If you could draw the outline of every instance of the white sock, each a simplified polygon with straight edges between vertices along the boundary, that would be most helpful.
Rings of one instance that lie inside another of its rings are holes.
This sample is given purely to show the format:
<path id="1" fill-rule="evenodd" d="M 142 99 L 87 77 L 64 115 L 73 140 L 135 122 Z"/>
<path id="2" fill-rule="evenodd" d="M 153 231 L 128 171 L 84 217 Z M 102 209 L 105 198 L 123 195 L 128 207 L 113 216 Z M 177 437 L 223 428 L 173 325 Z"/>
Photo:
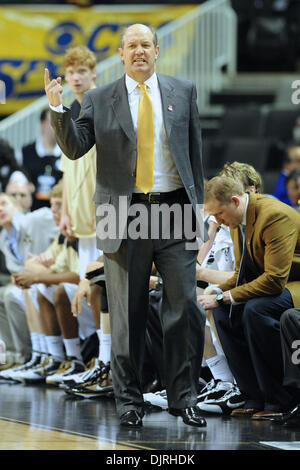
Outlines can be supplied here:
<path id="1" fill-rule="evenodd" d="M 40 352 L 46 354 L 48 353 L 48 348 L 46 339 L 46 335 L 44 334 L 40 334 Z"/>
<path id="2" fill-rule="evenodd" d="M 101 346 L 100 348 L 101 344 L 101 336 L 102 332 L 101 328 L 99 329 L 96 330 L 96 332 L 98 337 L 99 343 L 98 356 L 99 362 L 100 360 L 100 354 Z"/>
<path id="3" fill-rule="evenodd" d="M 228 382 L 234 383 L 234 378 L 228 365 L 228 363 L 225 356 L 223 355 L 218 355 L 213 357 L 205 360 L 215 380 L 219 379 L 220 380 Z"/>
<path id="4" fill-rule="evenodd" d="M 99 351 L 99 360 L 103 362 L 105 364 L 110 361 L 111 349 L 111 334 L 107 334 L 101 333 L 101 341 Z"/>
<path id="5" fill-rule="evenodd" d="M 62 361 L 65 360 L 65 353 L 63 344 L 63 340 L 62 336 L 46 336 L 47 345 L 48 351 L 49 354 L 54 356 L 57 359 Z"/>
<path id="6" fill-rule="evenodd" d="M 31 340 L 32 348 L 33 351 L 38 352 L 40 351 L 40 337 L 39 333 L 35 332 L 31 332 L 30 335 Z"/>
<path id="7" fill-rule="evenodd" d="M 78 336 L 77 338 L 67 339 L 63 338 L 63 344 L 64 342 L 67 357 L 74 357 L 79 360 L 83 362 L 80 346 L 80 340 Z"/>

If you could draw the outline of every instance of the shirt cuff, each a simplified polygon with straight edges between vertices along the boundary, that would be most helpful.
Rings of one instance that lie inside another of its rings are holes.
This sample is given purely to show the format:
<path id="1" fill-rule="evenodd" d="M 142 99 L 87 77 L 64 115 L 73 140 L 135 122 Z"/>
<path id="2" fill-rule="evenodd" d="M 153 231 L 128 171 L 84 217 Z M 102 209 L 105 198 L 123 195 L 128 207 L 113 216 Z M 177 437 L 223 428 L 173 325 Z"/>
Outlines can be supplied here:
<path id="1" fill-rule="evenodd" d="M 56 112 L 62 113 L 64 112 L 63 105 L 64 104 L 57 105 L 59 106 L 54 106 L 50 104 L 49 105 L 51 110 L 55 111 Z"/>
<path id="2" fill-rule="evenodd" d="M 222 289 L 220 289 L 216 284 L 214 287 L 213 285 L 214 291 L 218 294 L 219 294 L 223 293 Z"/>
<path id="3" fill-rule="evenodd" d="M 231 304 L 234 305 L 240 305 L 244 303 L 245 302 L 236 302 L 233 298 L 230 291 L 229 290 L 229 295 Z"/>
<path id="4" fill-rule="evenodd" d="M 229 293 L 230 302 L 233 306 L 235 303 L 235 302 L 232 296 L 230 290 Z"/>

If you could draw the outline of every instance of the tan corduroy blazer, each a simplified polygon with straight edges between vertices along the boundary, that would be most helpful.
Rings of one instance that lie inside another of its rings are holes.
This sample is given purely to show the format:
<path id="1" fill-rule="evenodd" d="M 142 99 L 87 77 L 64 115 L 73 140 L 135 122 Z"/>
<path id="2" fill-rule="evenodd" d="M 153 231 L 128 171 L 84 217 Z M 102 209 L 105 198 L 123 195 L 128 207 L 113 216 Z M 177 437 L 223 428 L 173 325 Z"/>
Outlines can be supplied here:
<path id="1" fill-rule="evenodd" d="M 257 273 L 257 278 L 250 282 L 235 287 L 240 263 L 241 255 L 239 240 L 239 228 L 231 229 L 231 235 L 233 240 L 236 263 L 236 270 L 234 276 L 219 287 L 224 291 L 230 290 L 233 298 L 236 302 L 245 302 L 251 298 L 278 295 L 286 288 L 290 291 L 295 307 L 300 308 L 300 214 L 294 209 L 287 205 L 267 196 L 250 193 L 246 217 L 246 245 L 249 256 Z"/>

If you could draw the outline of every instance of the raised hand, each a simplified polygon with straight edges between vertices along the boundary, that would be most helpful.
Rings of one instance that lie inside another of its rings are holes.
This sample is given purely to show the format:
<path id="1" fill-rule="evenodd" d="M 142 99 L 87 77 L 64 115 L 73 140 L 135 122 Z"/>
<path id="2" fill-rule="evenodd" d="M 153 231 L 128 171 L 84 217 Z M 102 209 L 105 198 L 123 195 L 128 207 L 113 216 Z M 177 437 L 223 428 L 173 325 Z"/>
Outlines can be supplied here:
<path id="1" fill-rule="evenodd" d="M 62 95 L 63 89 L 62 84 L 61 86 L 62 80 L 60 76 L 55 79 L 50 80 L 49 71 L 46 67 L 45 69 L 44 77 L 45 91 L 49 101 L 50 105 L 54 106 L 58 106 L 63 103 L 62 102 Z"/>

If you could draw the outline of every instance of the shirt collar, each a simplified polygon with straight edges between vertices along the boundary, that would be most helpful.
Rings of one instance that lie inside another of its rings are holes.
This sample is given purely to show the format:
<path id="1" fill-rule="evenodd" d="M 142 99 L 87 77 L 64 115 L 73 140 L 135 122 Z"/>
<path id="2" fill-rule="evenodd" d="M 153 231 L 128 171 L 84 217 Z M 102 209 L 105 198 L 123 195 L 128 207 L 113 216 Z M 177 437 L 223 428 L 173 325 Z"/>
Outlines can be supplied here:
<path id="1" fill-rule="evenodd" d="M 25 214 L 20 210 L 21 211 L 17 211 L 14 215 L 11 222 L 12 227 L 12 231 L 9 231 L 3 228 L 4 233 L 8 234 L 7 235 L 7 237 L 11 237 L 15 235 L 17 236 L 19 232 L 20 228 L 21 225 L 24 219 L 25 217 L 26 219 L 26 214 Z"/>
<path id="2" fill-rule="evenodd" d="M 131 94 L 136 88 L 139 83 L 126 74 L 125 77 L 126 89 L 127 87 L 128 94 Z M 144 82 L 150 89 L 157 87 L 158 82 L 156 73 L 154 71 L 154 74 L 148 79 Z"/>
<path id="3" fill-rule="evenodd" d="M 4 232 L 6 236 L 6 239 L 10 241 L 11 240 L 16 240 L 17 238 L 17 231 L 13 224 L 11 228 L 11 231 L 9 231 L 5 229 L 3 229 Z"/>
<path id="4" fill-rule="evenodd" d="M 245 227 L 246 225 L 246 221 L 247 211 L 249 200 L 249 195 L 250 194 L 246 193 L 247 198 L 246 199 L 246 203 L 244 212 L 242 220 L 241 225 Z"/>

